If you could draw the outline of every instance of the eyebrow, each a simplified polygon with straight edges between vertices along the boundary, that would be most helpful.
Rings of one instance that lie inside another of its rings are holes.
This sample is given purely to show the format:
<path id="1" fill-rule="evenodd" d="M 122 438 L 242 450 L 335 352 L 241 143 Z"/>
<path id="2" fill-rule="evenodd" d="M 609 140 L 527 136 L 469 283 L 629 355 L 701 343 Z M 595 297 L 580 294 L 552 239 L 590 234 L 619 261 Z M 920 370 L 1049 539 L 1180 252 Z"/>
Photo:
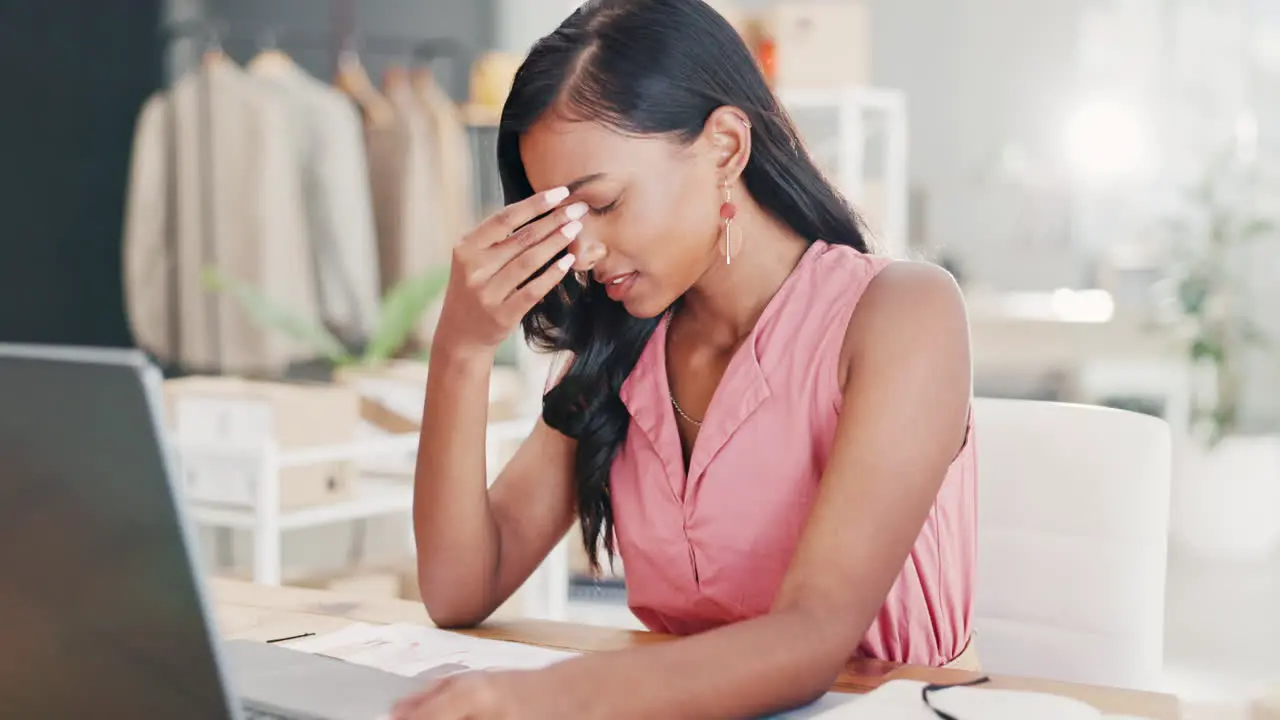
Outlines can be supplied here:
<path id="1" fill-rule="evenodd" d="M 580 189 L 584 186 L 603 178 L 606 177 L 606 173 L 595 173 L 583 176 L 567 184 L 567 187 L 571 193 Z"/>

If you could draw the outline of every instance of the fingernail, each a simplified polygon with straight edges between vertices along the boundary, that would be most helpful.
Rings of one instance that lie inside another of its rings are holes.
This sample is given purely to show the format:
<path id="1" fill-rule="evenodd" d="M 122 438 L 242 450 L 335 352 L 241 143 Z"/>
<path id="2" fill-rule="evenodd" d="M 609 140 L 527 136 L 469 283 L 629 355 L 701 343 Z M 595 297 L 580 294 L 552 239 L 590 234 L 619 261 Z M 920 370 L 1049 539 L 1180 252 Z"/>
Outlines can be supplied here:
<path id="1" fill-rule="evenodd" d="M 574 254 L 568 253 L 558 261 L 557 266 L 562 270 L 567 270 L 572 266 L 576 259 Z"/>
<path id="2" fill-rule="evenodd" d="M 568 223 L 561 228 L 561 232 L 570 239 L 576 238 L 583 228 L 582 222 L 575 220 Z"/>
<path id="3" fill-rule="evenodd" d="M 568 206 L 565 210 L 565 215 L 571 220 L 576 220 L 586 215 L 588 207 L 585 203 L 579 202 Z"/>
<path id="4" fill-rule="evenodd" d="M 567 187 L 559 187 L 546 192 L 544 197 L 548 205 L 555 205 L 563 201 L 569 196 L 570 192 Z"/>

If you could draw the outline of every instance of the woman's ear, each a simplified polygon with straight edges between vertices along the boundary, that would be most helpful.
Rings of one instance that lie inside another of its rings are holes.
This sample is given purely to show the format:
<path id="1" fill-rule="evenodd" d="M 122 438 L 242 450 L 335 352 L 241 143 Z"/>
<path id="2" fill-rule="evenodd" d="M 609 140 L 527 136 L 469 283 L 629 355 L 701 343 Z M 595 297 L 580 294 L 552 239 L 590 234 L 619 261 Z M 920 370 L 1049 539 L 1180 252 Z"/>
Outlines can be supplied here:
<path id="1" fill-rule="evenodd" d="M 733 106 L 722 106 L 714 111 L 706 122 L 703 133 L 706 146 L 713 155 L 712 159 L 722 182 L 734 183 L 747 166 L 751 151 L 752 131 L 751 124 L 744 112 Z"/>

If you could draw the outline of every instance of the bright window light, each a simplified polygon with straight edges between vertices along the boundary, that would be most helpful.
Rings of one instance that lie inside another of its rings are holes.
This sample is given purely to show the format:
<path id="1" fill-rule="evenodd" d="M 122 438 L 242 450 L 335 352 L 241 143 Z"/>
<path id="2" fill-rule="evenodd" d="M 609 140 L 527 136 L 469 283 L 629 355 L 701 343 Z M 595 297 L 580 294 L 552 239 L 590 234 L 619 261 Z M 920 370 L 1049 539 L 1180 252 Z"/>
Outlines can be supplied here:
<path id="1" fill-rule="evenodd" d="M 1102 99 L 1094 99 L 1082 103 L 1067 117 L 1066 132 L 1066 145 L 1067 159 L 1073 171 L 1086 181 L 1096 182 L 1132 175 L 1145 169 L 1149 160 L 1149 145 L 1143 124 L 1134 109 L 1120 102 Z"/>

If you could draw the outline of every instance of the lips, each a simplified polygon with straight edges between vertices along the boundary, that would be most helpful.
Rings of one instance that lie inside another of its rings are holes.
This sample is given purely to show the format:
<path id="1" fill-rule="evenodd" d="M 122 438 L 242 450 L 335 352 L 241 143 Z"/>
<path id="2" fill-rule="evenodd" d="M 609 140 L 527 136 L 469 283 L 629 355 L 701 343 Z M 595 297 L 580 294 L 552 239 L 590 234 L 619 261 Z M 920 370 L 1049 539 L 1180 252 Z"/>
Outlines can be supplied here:
<path id="1" fill-rule="evenodd" d="M 616 301 L 620 301 L 624 298 L 631 287 L 638 273 L 634 272 L 613 274 L 597 280 L 606 288 L 606 292 L 610 298 Z"/>
<path id="2" fill-rule="evenodd" d="M 606 286 L 618 283 L 624 280 L 631 275 L 636 274 L 633 272 L 617 273 L 610 275 L 604 276 L 597 274 L 596 279 L 599 283 Z"/>

